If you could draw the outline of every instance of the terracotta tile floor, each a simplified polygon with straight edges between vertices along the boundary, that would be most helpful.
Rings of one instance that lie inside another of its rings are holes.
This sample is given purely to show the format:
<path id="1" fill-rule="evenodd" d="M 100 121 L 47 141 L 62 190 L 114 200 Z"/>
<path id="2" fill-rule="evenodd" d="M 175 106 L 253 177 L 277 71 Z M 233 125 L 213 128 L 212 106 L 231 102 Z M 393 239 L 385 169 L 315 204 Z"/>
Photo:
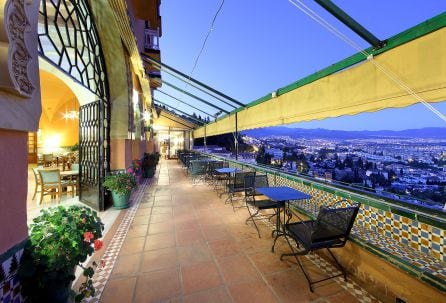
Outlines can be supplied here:
<path id="1" fill-rule="evenodd" d="M 304 277 L 297 265 L 291 260 L 283 262 L 279 259 L 281 252 L 289 250 L 284 243 L 279 243 L 275 253 L 271 253 L 271 228 L 262 223 L 258 224 L 263 238 L 259 239 L 254 227 L 244 224 L 249 212 L 245 209 L 239 209 L 234 212 L 230 204 L 225 204 L 224 198 L 219 198 L 210 186 L 204 184 L 192 185 L 185 172 L 176 161 L 163 161 L 155 178 L 146 189 L 115 262 L 110 276 L 99 300 L 106 303 L 121 302 L 257 302 L 372 302 L 364 291 L 359 292 L 346 286 L 344 282 L 331 280 L 316 287 L 315 292 L 311 293 Z M 311 271 L 318 276 L 317 268 Z"/>

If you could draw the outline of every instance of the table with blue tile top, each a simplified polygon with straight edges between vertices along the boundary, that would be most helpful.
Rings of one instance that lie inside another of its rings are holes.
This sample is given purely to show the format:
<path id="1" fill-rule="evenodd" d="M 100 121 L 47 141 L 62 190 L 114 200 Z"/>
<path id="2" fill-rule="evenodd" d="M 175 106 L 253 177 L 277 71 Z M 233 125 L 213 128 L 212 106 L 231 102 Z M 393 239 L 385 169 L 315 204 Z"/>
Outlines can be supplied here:
<path id="1" fill-rule="evenodd" d="M 229 174 L 234 173 L 240 171 L 240 169 L 232 167 L 228 167 L 230 168 L 221 168 L 215 169 L 216 172 L 224 174 Z"/>
<path id="2" fill-rule="evenodd" d="M 290 187 L 284 186 L 280 186 L 278 187 L 260 187 L 256 188 L 256 191 L 264 195 L 273 201 L 277 202 L 277 211 L 276 209 L 277 216 L 276 225 L 276 229 L 273 233 L 273 235 L 276 234 L 276 236 L 273 241 L 272 250 L 274 252 L 275 243 L 280 236 L 286 236 L 280 216 L 280 207 L 284 207 L 286 202 L 289 209 L 289 201 L 311 199 L 311 196 L 307 194 Z M 286 211 L 284 211 L 284 217 L 283 221 L 285 222 Z"/>

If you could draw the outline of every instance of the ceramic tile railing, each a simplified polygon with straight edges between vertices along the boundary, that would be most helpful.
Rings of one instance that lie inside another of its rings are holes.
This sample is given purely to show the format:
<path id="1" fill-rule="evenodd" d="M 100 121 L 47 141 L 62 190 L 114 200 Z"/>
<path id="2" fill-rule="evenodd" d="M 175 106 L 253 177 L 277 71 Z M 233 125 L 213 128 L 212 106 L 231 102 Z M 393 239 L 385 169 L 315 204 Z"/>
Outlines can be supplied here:
<path id="1" fill-rule="evenodd" d="M 270 185 L 286 185 L 310 194 L 314 198 L 296 205 L 298 210 L 310 216 L 314 216 L 321 205 L 342 199 L 346 199 L 362 203 L 352 233 L 352 240 L 362 246 L 399 267 L 441 289 L 446 291 L 446 219 L 440 215 L 436 216 L 389 203 L 370 196 L 359 194 L 345 189 L 292 175 L 283 173 L 279 171 L 250 164 L 224 159 L 230 162 L 230 166 L 234 167 L 255 169 L 258 173 L 268 174 Z"/>

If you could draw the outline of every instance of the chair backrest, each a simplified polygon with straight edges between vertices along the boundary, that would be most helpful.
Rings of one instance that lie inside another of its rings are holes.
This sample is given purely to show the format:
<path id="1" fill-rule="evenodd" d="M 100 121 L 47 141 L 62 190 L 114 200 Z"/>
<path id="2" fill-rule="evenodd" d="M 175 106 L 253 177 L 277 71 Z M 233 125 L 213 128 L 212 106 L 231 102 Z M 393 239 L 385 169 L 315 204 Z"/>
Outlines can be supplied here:
<path id="1" fill-rule="evenodd" d="M 33 169 L 32 167 L 33 173 L 35 178 L 36 186 L 39 185 L 40 185 L 41 179 L 39 173 L 39 169 L 41 169 L 44 167 L 34 167 Z"/>
<path id="2" fill-rule="evenodd" d="M 245 186 L 245 177 L 248 176 L 255 176 L 256 172 L 255 171 L 253 172 L 236 172 L 234 176 L 233 183 L 234 188 L 242 188 L 242 190 Z"/>
<path id="3" fill-rule="evenodd" d="M 46 161 L 53 161 L 53 154 L 43 154 L 42 157 L 43 155 L 43 160 Z"/>
<path id="4" fill-rule="evenodd" d="M 203 175 L 206 173 L 208 162 L 205 160 L 193 160 L 190 162 L 191 168 L 191 175 Z"/>
<path id="5" fill-rule="evenodd" d="M 321 207 L 311 236 L 312 243 L 334 240 L 338 240 L 336 247 L 344 246 L 349 235 L 360 207 L 358 204 L 352 206 L 340 208 L 326 207 L 325 206 Z"/>
<path id="6" fill-rule="evenodd" d="M 54 187 L 59 186 L 60 182 L 60 170 L 58 169 L 42 169 L 38 171 L 41 179 L 41 183 L 42 187 Z"/>
<path id="7" fill-rule="evenodd" d="M 79 171 L 79 164 L 77 163 L 73 163 L 71 166 L 71 170 L 75 171 Z"/>
<path id="8" fill-rule="evenodd" d="M 259 187 L 269 187 L 268 179 L 267 175 L 246 175 L 244 178 L 245 195 L 250 196 L 261 195 L 261 194 L 256 192 L 255 189 Z"/>
<path id="9" fill-rule="evenodd" d="M 207 170 L 207 174 L 210 175 L 212 175 L 216 174 L 216 169 L 223 168 L 224 161 L 210 161 L 208 164 Z"/>

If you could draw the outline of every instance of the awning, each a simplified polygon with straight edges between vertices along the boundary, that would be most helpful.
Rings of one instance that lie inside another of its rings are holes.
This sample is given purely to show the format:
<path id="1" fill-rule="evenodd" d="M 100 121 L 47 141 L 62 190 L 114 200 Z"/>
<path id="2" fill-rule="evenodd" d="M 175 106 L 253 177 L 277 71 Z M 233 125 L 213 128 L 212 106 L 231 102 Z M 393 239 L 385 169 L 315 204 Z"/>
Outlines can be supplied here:
<path id="1" fill-rule="evenodd" d="M 244 108 L 238 109 L 218 120 L 194 131 L 195 138 L 232 132 L 236 131 L 236 112 L 238 131 L 243 130 L 336 117 L 344 115 L 353 115 L 365 112 L 373 112 L 389 108 L 399 108 L 413 105 L 419 101 L 399 86 L 380 70 L 362 54 L 358 53 L 321 71 L 307 77 L 249 104 Z M 367 52 L 373 54 L 375 61 L 400 79 L 427 102 L 440 102 L 446 100 L 446 16 L 446 12 L 389 39 L 386 46 L 376 51 L 370 48 Z"/>

